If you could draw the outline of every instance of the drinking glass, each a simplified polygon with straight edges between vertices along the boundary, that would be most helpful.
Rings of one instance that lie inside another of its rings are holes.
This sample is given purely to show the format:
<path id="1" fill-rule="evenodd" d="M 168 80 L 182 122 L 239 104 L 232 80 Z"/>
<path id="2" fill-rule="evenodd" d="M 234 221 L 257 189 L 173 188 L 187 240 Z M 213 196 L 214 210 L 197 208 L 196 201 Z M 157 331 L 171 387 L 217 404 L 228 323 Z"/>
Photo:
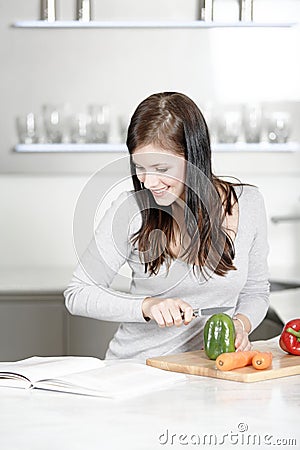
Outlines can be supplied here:
<path id="1" fill-rule="evenodd" d="M 126 142 L 127 136 L 127 132 L 129 123 L 128 118 L 123 116 L 119 116 L 118 121 L 118 129 L 119 133 L 120 141 L 122 144 Z"/>
<path id="2" fill-rule="evenodd" d="M 39 142 L 40 136 L 40 123 L 38 117 L 33 113 L 29 113 L 25 115 L 17 117 L 16 122 L 19 142 L 23 144 L 34 144 Z"/>
<path id="3" fill-rule="evenodd" d="M 242 21 L 253 21 L 253 0 L 239 0 L 239 20 Z"/>
<path id="4" fill-rule="evenodd" d="M 218 117 L 217 131 L 218 141 L 221 143 L 236 143 L 239 138 L 241 130 L 241 112 L 238 110 L 227 110 L 222 114 Z"/>
<path id="5" fill-rule="evenodd" d="M 271 143 L 286 143 L 288 140 L 290 132 L 290 114 L 285 111 L 280 112 L 274 112 L 269 115 L 268 124 L 268 141 Z"/>
<path id="6" fill-rule="evenodd" d="M 215 144 L 217 142 L 218 138 L 217 133 L 218 135 L 218 119 L 216 115 L 216 110 L 214 106 L 211 102 L 207 102 L 203 105 L 200 105 L 200 108 L 207 124 L 209 132 L 210 138 L 211 143 Z"/>
<path id="7" fill-rule="evenodd" d="M 50 22 L 54 22 L 56 19 L 56 9 L 57 7 L 56 2 L 57 4 L 56 0 L 41 0 L 41 20 L 44 20 Z"/>
<path id="8" fill-rule="evenodd" d="M 262 128 L 262 113 L 261 106 L 256 104 L 251 104 L 244 106 L 243 121 L 245 140 L 248 143 L 256 143 L 260 142 L 261 138 Z"/>
<path id="9" fill-rule="evenodd" d="M 63 140 L 65 128 L 65 124 L 66 120 L 65 121 L 64 107 L 55 105 L 43 105 L 42 109 L 43 113 L 44 127 L 45 129 L 46 139 L 48 143 L 61 143 Z"/>
<path id="10" fill-rule="evenodd" d="M 93 143 L 106 143 L 108 142 L 110 127 L 110 108 L 106 105 L 89 105 L 88 110 L 91 120 L 90 132 L 89 141 Z"/>
<path id="11" fill-rule="evenodd" d="M 88 114 L 84 113 L 78 113 L 70 116 L 69 121 L 69 129 L 70 141 L 73 143 L 86 143 L 90 142 L 90 136 L 91 118 Z"/>

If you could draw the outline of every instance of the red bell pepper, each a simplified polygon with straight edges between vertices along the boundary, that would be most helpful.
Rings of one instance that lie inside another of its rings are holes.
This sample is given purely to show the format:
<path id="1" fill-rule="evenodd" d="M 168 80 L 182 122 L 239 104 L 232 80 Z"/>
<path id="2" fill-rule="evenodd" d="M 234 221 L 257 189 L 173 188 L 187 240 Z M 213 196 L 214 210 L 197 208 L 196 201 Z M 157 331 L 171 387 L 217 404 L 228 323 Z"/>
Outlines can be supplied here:
<path id="1" fill-rule="evenodd" d="M 280 347 L 285 351 L 291 354 L 300 356 L 300 319 L 294 319 L 287 322 L 281 334 L 279 342 Z"/>

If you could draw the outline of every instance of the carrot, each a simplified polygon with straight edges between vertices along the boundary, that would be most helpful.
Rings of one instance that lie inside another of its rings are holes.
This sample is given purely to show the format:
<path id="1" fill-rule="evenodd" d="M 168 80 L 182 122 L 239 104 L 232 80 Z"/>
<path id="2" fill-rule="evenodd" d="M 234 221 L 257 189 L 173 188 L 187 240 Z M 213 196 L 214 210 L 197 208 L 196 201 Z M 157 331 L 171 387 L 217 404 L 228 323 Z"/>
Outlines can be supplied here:
<path id="1" fill-rule="evenodd" d="M 272 358 L 273 356 L 271 352 L 259 352 L 254 356 L 252 360 L 252 364 L 255 369 L 261 370 L 266 369 L 270 367 L 272 363 Z"/>
<path id="2" fill-rule="evenodd" d="M 251 365 L 253 357 L 259 352 L 256 351 L 241 351 L 237 352 L 232 352 L 220 354 L 216 359 L 216 364 L 218 369 L 222 371 L 227 371 Z"/>

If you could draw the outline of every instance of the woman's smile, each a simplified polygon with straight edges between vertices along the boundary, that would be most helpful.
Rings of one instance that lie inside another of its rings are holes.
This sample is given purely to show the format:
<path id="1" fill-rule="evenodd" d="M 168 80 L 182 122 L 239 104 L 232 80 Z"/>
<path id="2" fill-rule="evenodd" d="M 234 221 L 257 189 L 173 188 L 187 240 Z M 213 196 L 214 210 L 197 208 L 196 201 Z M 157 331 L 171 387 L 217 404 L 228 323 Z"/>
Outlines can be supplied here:
<path id="1" fill-rule="evenodd" d="M 184 157 L 177 156 L 172 152 L 151 144 L 138 148 L 132 155 L 138 179 L 152 194 L 156 202 L 164 206 L 168 206 L 178 199 L 184 197 L 185 187 L 184 180 L 185 182 L 186 161 Z"/>
<path id="2" fill-rule="evenodd" d="M 167 192 L 169 188 L 167 187 L 163 187 L 165 188 L 157 189 L 150 189 L 152 194 L 155 196 L 159 197 L 164 196 L 166 192 Z"/>

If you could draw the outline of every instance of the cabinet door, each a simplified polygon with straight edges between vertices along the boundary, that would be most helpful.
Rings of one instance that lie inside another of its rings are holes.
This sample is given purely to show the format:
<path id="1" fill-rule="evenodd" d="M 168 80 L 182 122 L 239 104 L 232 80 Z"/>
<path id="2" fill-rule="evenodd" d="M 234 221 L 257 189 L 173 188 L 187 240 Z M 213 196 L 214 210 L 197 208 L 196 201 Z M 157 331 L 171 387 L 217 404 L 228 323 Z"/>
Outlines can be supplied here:
<path id="1" fill-rule="evenodd" d="M 109 343 L 118 327 L 119 323 L 97 320 L 83 317 L 73 316 L 68 313 L 67 322 L 67 333 L 68 339 L 67 337 L 68 346 L 67 351 L 69 355 L 80 356 L 94 356 L 103 359 Z"/>
<path id="2" fill-rule="evenodd" d="M 50 356 L 66 354 L 65 324 L 66 318 L 66 313 L 61 295 L 54 296 L 38 295 L 6 296 L 2 295 L 0 298 L 0 361 L 12 361 L 34 356 Z"/>

